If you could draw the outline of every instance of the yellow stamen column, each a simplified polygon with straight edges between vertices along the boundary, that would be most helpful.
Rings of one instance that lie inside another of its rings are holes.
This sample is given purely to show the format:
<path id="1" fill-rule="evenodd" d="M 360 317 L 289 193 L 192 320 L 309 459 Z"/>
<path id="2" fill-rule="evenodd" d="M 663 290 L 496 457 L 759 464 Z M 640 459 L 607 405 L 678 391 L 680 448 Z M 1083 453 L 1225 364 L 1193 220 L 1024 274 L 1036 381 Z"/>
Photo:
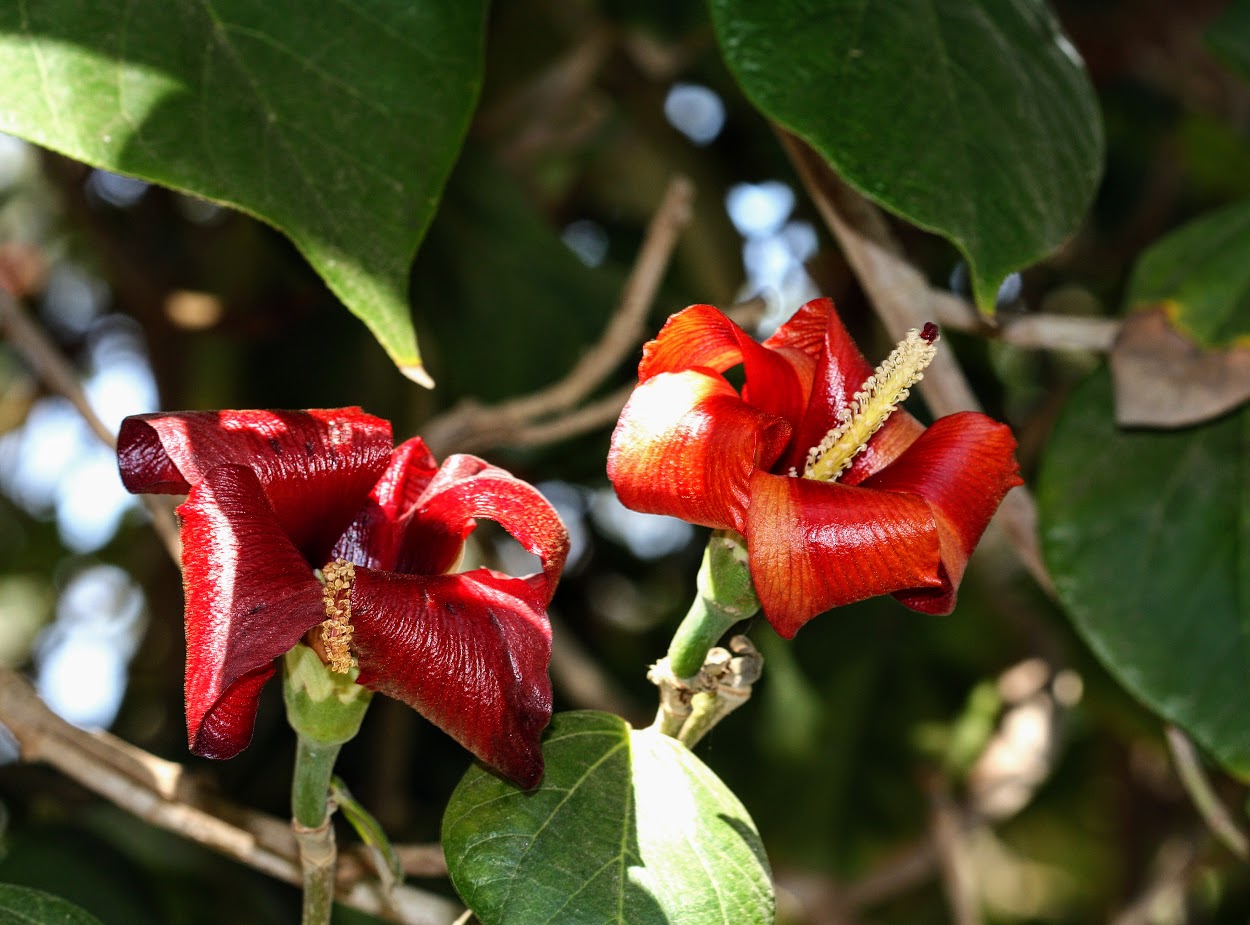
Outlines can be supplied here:
<path id="1" fill-rule="evenodd" d="M 350 597 L 355 575 L 355 566 L 343 559 L 337 559 L 323 568 L 324 584 L 323 591 L 326 619 L 321 625 L 321 640 L 324 646 L 329 668 L 336 673 L 345 674 L 355 667 L 355 661 L 350 650 L 352 634 Z"/>
<path id="2" fill-rule="evenodd" d="M 320 626 L 321 655 L 302 642 L 285 656 L 284 692 L 288 721 L 297 734 L 296 759 L 291 791 L 292 825 L 300 855 L 304 881 L 303 925 L 328 925 L 333 904 L 336 849 L 330 816 L 334 808 L 329 797 L 334 764 L 343 743 L 357 734 L 370 698 L 370 691 L 356 684 L 356 662 L 350 649 L 353 637 L 351 595 L 356 577 L 354 564 L 339 558 L 316 573 L 323 584 L 324 620 Z"/>
<path id="3" fill-rule="evenodd" d="M 868 442 L 909 394 L 909 389 L 923 378 L 923 373 L 936 354 L 937 326 L 930 321 L 921 329 L 912 329 L 884 362 L 874 372 L 854 395 L 849 404 L 837 413 L 838 424 L 827 433 L 823 440 L 809 451 L 803 477 L 827 481 L 836 480 L 852 463 L 855 457 L 866 448 Z"/>

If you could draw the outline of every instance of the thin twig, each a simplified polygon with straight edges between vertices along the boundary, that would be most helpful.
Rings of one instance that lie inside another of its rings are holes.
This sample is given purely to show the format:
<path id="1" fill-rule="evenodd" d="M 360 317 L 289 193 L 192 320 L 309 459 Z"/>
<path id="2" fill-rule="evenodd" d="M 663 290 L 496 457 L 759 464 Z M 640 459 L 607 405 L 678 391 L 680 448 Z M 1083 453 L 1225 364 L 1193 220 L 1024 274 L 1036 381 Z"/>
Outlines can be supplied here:
<path id="1" fill-rule="evenodd" d="M 900 340 L 910 328 L 918 328 L 937 314 L 935 307 L 951 297 L 933 290 L 920 272 L 907 261 L 879 209 L 839 179 L 813 151 L 792 135 L 779 130 L 779 137 L 808 192 L 890 335 Z M 1039 584 L 1053 596 L 1053 583 L 1043 562 L 1037 537 L 1035 501 L 1025 486 L 1019 486 L 1007 494 L 995 519 L 1005 530 L 1025 567 Z M 919 386 L 929 408 L 939 417 L 967 410 L 980 410 L 980 404 L 949 349 L 939 351 Z"/>
<path id="2" fill-rule="evenodd" d="M 540 446 L 568 439 L 608 426 L 616 420 L 635 386 L 631 383 L 613 392 L 556 418 L 533 423 L 486 415 L 480 417 L 471 432 L 466 432 L 456 440 L 454 449 L 459 452 L 479 452 L 489 448 L 504 446 L 515 448 Z M 442 438 L 437 434 L 426 440 L 438 457 L 447 454 L 437 442 Z"/>
<path id="3" fill-rule="evenodd" d="M 929 287 L 928 298 L 930 320 L 935 319 L 944 327 L 968 332 L 1021 347 L 1037 349 L 1111 351 L 1122 326 L 1121 319 L 1070 316 L 1046 313 L 1011 314 L 1005 313 L 988 319 L 970 303 L 952 294 Z"/>
<path id="4" fill-rule="evenodd" d="M 649 720 L 646 709 L 612 680 L 570 630 L 556 616 L 551 616 L 553 640 L 550 671 L 553 683 L 562 695 L 579 709 L 593 709 L 621 716 L 637 727 L 645 725 Z"/>
<path id="5" fill-rule="evenodd" d="M 980 925 L 982 920 L 977 905 L 972 875 L 970 870 L 965 843 L 965 825 L 961 809 L 954 803 L 945 789 L 945 782 L 934 781 L 930 791 L 932 836 L 943 886 L 954 925 Z"/>
<path id="6" fill-rule="evenodd" d="M 885 861 L 862 878 L 846 887 L 842 894 L 843 900 L 849 908 L 857 910 L 867 909 L 919 887 L 930 881 L 938 864 L 937 850 L 932 837 L 926 837 Z"/>
<path id="7" fill-rule="evenodd" d="M 1175 726 L 1169 724 L 1166 728 L 1166 739 L 1180 780 L 1212 834 L 1239 859 L 1244 862 L 1250 861 L 1250 843 L 1245 832 L 1239 827 L 1215 792 L 1202 764 L 1194 744 L 1184 732 Z"/>
<path id="8" fill-rule="evenodd" d="M 1110 925 L 1153 925 L 1162 920 L 1158 914 L 1160 903 L 1172 904 L 1188 890 L 1193 879 L 1200 866 L 1202 838 L 1192 837 L 1187 839 L 1170 839 L 1161 845 L 1155 859 L 1153 876 L 1134 900 L 1110 921 Z"/>
<path id="9" fill-rule="evenodd" d="M 75 370 L 46 335 L 26 314 L 17 300 L 0 287 L 0 324 L 11 343 L 52 390 L 69 400 L 98 439 L 112 450 L 116 450 L 116 438 L 92 408 Z M 175 562 L 180 562 L 181 550 L 178 527 L 173 512 L 164 499 L 143 495 L 142 500 L 151 516 L 154 528 Z"/>
<path id="10" fill-rule="evenodd" d="M 578 430 L 560 421 L 541 424 L 542 419 L 568 413 L 602 384 L 644 338 L 646 320 L 666 270 L 679 235 L 689 220 L 694 193 L 693 183 L 680 175 L 671 180 L 661 202 L 653 216 L 618 305 L 599 342 L 590 348 L 563 379 L 536 392 L 489 407 L 464 404 L 433 420 L 423 429 L 424 437 L 437 456 L 452 450 L 478 450 L 514 442 L 516 435 L 530 429 L 529 443 L 565 438 L 598 426 L 612 419 L 607 410 L 616 398 L 610 397 L 581 412 L 575 423 Z"/>
<path id="11" fill-rule="evenodd" d="M 46 707 L 22 676 L 0 667 L 0 721 L 16 739 L 24 762 L 42 761 L 148 823 L 205 846 L 268 875 L 296 885 L 303 881 L 295 837 L 288 822 L 203 795 L 189 778 L 181 765 L 161 759 L 106 733 L 89 733 L 70 725 Z M 395 888 L 396 912 L 389 912 L 375 882 L 338 880 L 335 897 L 340 902 L 382 918 L 411 925 L 448 925 L 460 912 L 459 906 L 439 896 L 406 886 Z"/>

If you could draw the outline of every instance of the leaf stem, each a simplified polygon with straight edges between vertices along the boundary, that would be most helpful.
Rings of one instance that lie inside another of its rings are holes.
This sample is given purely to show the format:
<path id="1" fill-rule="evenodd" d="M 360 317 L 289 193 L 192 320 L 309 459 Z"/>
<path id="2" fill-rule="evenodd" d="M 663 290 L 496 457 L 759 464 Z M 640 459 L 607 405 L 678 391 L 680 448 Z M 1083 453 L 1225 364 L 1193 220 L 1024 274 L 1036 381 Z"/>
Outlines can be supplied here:
<path id="1" fill-rule="evenodd" d="M 1220 800 L 1202 766 L 1201 760 L 1193 743 L 1185 733 L 1175 726 L 1169 724 L 1166 728 L 1166 739 L 1180 780 L 1209 829 L 1227 849 L 1244 862 L 1250 859 L 1250 841 L 1245 833 L 1234 821 L 1228 810 Z"/>

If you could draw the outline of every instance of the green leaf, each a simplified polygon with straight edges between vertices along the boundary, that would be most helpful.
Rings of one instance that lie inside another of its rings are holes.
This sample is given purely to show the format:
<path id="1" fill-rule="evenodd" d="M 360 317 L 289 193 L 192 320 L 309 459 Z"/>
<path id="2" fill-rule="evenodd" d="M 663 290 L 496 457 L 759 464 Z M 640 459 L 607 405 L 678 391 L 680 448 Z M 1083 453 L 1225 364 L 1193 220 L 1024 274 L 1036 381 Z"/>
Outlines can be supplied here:
<path id="1" fill-rule="evenodd" d="M 1062 602 L 1090 646 L 1123 685 L 1160 715 L 1189 731 L 1233 773 L 1250 778 L 1250 537 L 1250 410 L 1244 409 L 1202 426 L 1180 431 L 1124 431 L 1112 424 L 1109 376 L 1099 372 L 1073 393 L 1049 442 L 1038 491 L 1043 550 Z"/>
<path id="2" fill-rule="evenodd" d="M 489 156 L 469 142 L 457 164 L 439 214 L 414 268 L 413 289 L 418 304 L 455 305 L 455 311 L 430 312 L 425 320 L 437 350 L 429 359 L 444 396 L 470 396 L 482 401 L 499 401 L 549 384 L 561 378 L 600 335 L 619 298 L 626 273 L 613 266 L 588 267 L 575 256 L 511 178 Z"/>
<path id="3" fill-rule="evenodd" d="M 1212 22 L 1205 35 L 1207 43 L 1227 64 L 1250 81 L 1250 0 L 1233 0 L 1219 17 Z"/>
<path id="4" fill-rule="evenodd" d="M 404 877 L 402 863 L 380 823 L 354 796 L 341 779 L 336 776 L 331 781 L 330 796 L 369 850 L 384 891 L 389 895 L 397 883 L 401 883 Z"/>
<path id="5" fill-rule="evenodd" d="M 62 899 L 39 890 L 8 884 L 0 884 L 0 925 L 101 925 L 100 921 L 80 908 Z"/>
<path id="6" fill-rule="evenodd" d="M 1166 307 L 1169 321 L 1198 344 L 1210 348 L 1224 347 L 1238 342 L 1247 343 L 1250 336 L 1250 199 L 1229 206 L 1191 222 L 1154 245 L 1139 259 L 1130 282 L 1126 303 L 1130 309 L 1147 309 L 1162 305 Z"/>
<path id="7" fill-rule="evenodd" d="M 90 164 L 193 193 L 249 212 L 286 233 L 339 298 L 366 324 L 406 375 L 419 381 L 424 377 L 407 299 L 409 268 L 465 133 L 481 80 L 486 0 L 439 0 L 415 4 L 367 0 L 310 7 L 296 0 L 249 2 L 238 0 L 43 0 L 37 3 L 0 3 L 0 129 Z"/>
<path id="8" fill-rule="evenodd" d="M 722 52 L 749 99 L 766 115 L 806 140 L 856 189 L 901 217 L 950 239 L 968 259 L 976 303 L 989 312 L 1002 278 L 1048 254 L 1075 230 L 1091 202 L 1101 170 L 1103 151 L 1102 127 L 1092 87 L 1077 54 L 1044 4 L 1036 0 L 784 0 L 770 4 L 739 0 L 709 0 Z"/>
<path id="9" fill-rule="evenodd" d="M 478 767 L 470 769 L 453 794 L 444 819 L 443 841 L 453 884 L 484 925 L 594 925 L 610 923 L 637 925 L 764 925 L 773 921 L 774 902 L 768 866 L 755 827 L 739 801 L 703 763 L 674 740 L 648 730 L 634 731 L 619 717 L 593 712 L 573 712 L 555 716 L 544 747 L 546 771 L 539 789 L 525 793 Z"/>

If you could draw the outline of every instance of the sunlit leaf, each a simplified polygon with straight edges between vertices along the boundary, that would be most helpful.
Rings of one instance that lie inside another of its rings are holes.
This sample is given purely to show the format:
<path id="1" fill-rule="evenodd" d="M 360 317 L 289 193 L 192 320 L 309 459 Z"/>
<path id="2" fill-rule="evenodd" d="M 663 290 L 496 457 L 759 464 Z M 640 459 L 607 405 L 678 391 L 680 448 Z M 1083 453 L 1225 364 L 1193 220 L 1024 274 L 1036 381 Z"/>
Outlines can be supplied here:
<path id="1" fill-rule="evenodd" d="M 43 0 L 0 5 L 0 129 L 99 167 L 135 176 L 236 206 L 283 230 L 351 311 L 362 319 L 406 374 L 420 380 L 423 374 L 407 298 L 408 270 L 460 145 L 480 86 L 485 0 L 442 0 L 413 4 L 371 0 L 310 6 L 295 0 L 193 2 L 189 0 Z"/>
<path id="2" fill-rule="evenodd" d="M 968 258 L 976 302 L 986 311 L 993 307 L 998 286 L 1009 273 L 1044 257 L 1074 232 L 1090 204 L 1101 170 L 1104 138 L 1093 91 L 1079 57 L 1044 4 L 1035 0 L 785 0 L 774 3 L 710 0 L 721 51 L 747 95 L 764 114 L 806 140 L 853 186 L 891 211 L 952 241 Z"/>
<path id="3" fill-rule="evenodd" d="M 544 747 L 546 772 L 538 789 L 524 793 L 481 768 L 470 769 L 454 793 L 444 817 L 443 842 L 453 884 L 484 925 L 584 925 L 591 922 L 642 925 L 762 925 L 773 922 L 773 893 L 760 839 L 745 809 L 712 772 L 675 740 L 649 730 L 634 731 L 619 717 L 590 711 L 556 715 Z"/>
<path id="4" fill-rule="evenodd" d="M 1062 602 L 1094 651 L 1122 684 L 1159 714 L 1187 730 L 1231 771 L 1250 778 L 1250 579 L 1250 410 L 1244 409 L 1199 427 L 1167 432 L 1121 430 L 1111 420 L 1110 378 L 1102 372 L 1083 384 L 1071 397 L 1048 445 L 1038 496 L 1044 554 Z"/>

